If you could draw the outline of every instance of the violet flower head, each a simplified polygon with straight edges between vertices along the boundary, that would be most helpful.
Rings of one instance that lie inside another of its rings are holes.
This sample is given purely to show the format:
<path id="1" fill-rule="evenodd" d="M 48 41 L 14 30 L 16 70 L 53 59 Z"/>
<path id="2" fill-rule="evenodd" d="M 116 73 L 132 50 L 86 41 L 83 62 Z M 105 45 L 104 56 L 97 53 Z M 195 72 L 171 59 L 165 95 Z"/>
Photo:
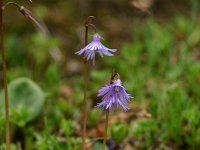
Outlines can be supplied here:
<path id="1" fill-rule="evenodd" d="M 114 49 L 110 49 L 104 46 L 100 41 L 101 37 L 100 35 L 96 33 L 96 34 L 93 35 L 93 39 L 92 42 L 87 45 L 79 51 L 74 54 L 81 55 L 83 54 L 84 56 L 87 60 L 87 61 L 89 60 L 93 60 L 93 65 L 95 62 L 95 52 L 98 52 L 102 58 L 104 55 L 109 56 L 113 56 L 112 52 L 116 52 L 118 50 Z"/>
<path id="2" fill-rule="evenodd" d="M 120 79 L 116 79 L 111 85 L 103 87 L 98 91 L 98 97 L 102 97 L 102 102 L 97 104 L 97 107 L 107 110 L 110 110 L 114 108 L 114 107 L 118 107 L 121 106 L 125 112 L 126 111 L 130 108 L 127 107 L 127 102 L 132 98 L 130 94 L 127 94 L 126 89 L 123 87 Z"/>

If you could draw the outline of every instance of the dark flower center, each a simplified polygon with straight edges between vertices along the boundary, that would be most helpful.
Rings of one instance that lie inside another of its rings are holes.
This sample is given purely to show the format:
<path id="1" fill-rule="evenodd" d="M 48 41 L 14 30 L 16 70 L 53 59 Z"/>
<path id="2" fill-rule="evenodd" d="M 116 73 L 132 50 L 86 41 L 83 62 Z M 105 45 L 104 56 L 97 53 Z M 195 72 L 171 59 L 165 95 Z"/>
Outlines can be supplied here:
<path id="1" fill-rule="evenodd" d="M 117 85 L 115 88 L 115 92 L 119 92 L 120 90 L 120 89 Z"/>

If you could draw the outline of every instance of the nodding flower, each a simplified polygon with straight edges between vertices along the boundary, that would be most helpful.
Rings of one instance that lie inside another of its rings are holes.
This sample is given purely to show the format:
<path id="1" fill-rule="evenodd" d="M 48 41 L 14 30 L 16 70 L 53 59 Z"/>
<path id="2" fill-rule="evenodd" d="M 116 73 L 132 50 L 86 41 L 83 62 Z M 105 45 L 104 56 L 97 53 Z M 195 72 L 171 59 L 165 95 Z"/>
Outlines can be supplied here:
<path id="1" fill-rule="evenodd" d="M 98 34 L 97 33 L 93 35 L 93 39 L 92 42 L 87 45 L 79 51 L 74 54 L 81 55 L 83 54 L 87 61 L 89 60 L 93 60 L 93 65 L 95 62 L 95 54 L 96 52 L 99 53 L 99 54 L 102 58 L 104 55 L 107 56 L 113 56 L 112 52 L 116 52 L 118 50 L 114 49 L 110 49 L 104 46 L 100 41 L 100 40 L 102 37 Z"/>
<path id="2" fill-rule="evenodd" d="M 110 110 L 114 108 L 114 107 L 118 107 L 121 106 L 125 112 L 126 111 L 130 108 L 127 107 L 127 102 L 132 98 L 130 94 L 127 94 L 126 90 L 122 84 L 120 79 L 116 79 L 114 82 L 109 85 L 107 85 L 101 88 L 98 92 L 98 97 L 102 97 L 102 102 L 97 104 L 97 107 L 107 110 Z"/>

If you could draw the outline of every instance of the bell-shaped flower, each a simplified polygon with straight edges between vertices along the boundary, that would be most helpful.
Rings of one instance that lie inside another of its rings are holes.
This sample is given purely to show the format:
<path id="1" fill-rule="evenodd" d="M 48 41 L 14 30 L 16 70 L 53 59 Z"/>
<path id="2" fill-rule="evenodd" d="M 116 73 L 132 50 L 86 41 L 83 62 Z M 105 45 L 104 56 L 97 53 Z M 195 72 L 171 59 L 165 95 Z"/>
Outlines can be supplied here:
<path id="1" fill-rule="evenodd" d="M 88 60 L 93 60 L 93 65 L 95 62 L 95 54 L 96 52 L 99 53 L 102 58 L 104 55 L 109 56 L 113 56 L 112 52 L 116 52 L 118 50 L 114 49 L 110 49 L 104 46 L 100 41 L 101 37 L 100 35 L 96 33 L 97 34 L 94 34 L 92 42 L 87 45 L 79 51 L 74 54 L 80 55 L 84 55 L 84 56 L 88 62 Z"/>
<path id="2" fill-rule="evenodd" d="M 118 79 L 114 81 L 115 82 L 107 86 L 101 88 L 98 92 L 98 96 L 101 97 L 102 97 L 102 102 L 97 104 L 97 107 L 107 110 L 110 110 L 114 108 L 114 107 L 118 107 L 121 106 L 125 112 L 126 111 L 130 108 L 127 107 L 127 102 L 132 98 L 130 94 L 127 94 L 126 90 L 123 86 L 120 79 Z"/>

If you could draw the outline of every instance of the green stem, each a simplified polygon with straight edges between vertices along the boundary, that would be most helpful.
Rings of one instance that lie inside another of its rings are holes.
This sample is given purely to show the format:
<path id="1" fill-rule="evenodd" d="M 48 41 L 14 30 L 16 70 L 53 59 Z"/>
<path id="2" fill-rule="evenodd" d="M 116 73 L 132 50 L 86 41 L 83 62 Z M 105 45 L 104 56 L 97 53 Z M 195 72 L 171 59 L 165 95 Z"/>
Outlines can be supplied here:
<path id="1" fill-rule="evenodd" d="M 86 150 L 86 131 L 87 115 L 87 107 L 88 103 L 87 96 L 88 80 L 88 68 L 86 59 L 84 58 L 83 66 L 84 76 L 84 104 L 83 108 L 84 106 L 83 111 L 83 126 L 82 141 L 82 150 Z M 88 39 L 88 26 L 89 25 L 85 24 L 85 45 L 87 45 Z"/>
<path id="2" fill-rule="evenodd" d="M 4 86 L 5 102 L 5 109 L 6 125 L 6 150 L 10 150 L 10 132 L 9 115 L 9 106 L 8 95 L 7 78 L 7 73 L 6 60 L 5 51 L 3 43 L 3 10 L 2 8 L 3 4 L 3 0 L 0 0 L 0 48 L 2 52 L 2 57 L 3 73 Z"/>
<path id="3" fill-rule="evenodd" d="M 106 148 L 107 137 L 108 123 L 109 114 L 109 110 L 106 110 L 106 116 L 105 125 L 104 138 L 102 150 L 105 150 Z"/>

